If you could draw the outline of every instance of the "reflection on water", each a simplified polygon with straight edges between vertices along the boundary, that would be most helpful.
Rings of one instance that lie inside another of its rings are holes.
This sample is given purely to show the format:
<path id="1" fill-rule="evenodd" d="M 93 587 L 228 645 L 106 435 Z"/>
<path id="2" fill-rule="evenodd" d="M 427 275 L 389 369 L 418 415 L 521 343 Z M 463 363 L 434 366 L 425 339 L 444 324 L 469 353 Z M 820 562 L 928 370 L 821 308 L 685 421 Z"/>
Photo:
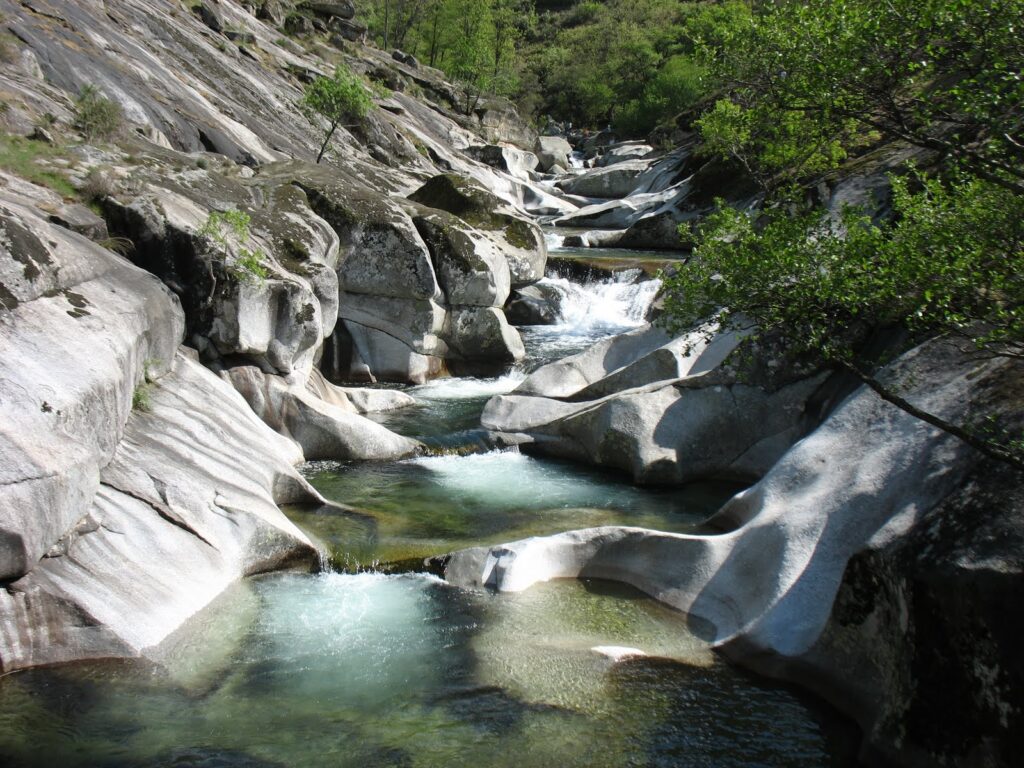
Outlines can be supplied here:
<path id="1" fill-rule="evenodd" d="M 683 617 L 628 589 L 598 583 L 552 582 L 513 596 L 461 591 L 425 575 L 283 575 L 254 580 L 220 601 L 170 642 L 164 658 L 168 671 L 144 664 L 100 663 L 21 673 L 0 679 L 0 752 L 7 766 L 211 766 L 341 766 L 514 766 L 524 768 L 555 766 L 827 766 L 831 746 L 814 713 L 787 692 L 755 683 L 719 663 L 689 631 Z M 590 649 L 596 645 L 630 645 L 660 657 L 614 663 Z M 236 643 L 225 653 L 225 636 Z"/>
<path id="2" fill-rule="evenodd" d="M 677 532 L 690 531 L 713 512 L 738 489 L 729 484 L 697 484 L 680 489 L 641 488 L 614 474 L 565 462 L 528 456 L 513 449 L 463 456 L 452 455 L 418 458 L 400 462 L 341 465 L 335 462 L 315 462 L 303 468 L 308 479 L 328 500 L 356 508 L 357 514 L 342 513 L 335 508 L 289 509 L 289 517 L 329 545 L 339 566 L 352 569 L 379 561 L 392 562 L 448 552 L 460 548 L 601 525 L 628 525 Z"/>

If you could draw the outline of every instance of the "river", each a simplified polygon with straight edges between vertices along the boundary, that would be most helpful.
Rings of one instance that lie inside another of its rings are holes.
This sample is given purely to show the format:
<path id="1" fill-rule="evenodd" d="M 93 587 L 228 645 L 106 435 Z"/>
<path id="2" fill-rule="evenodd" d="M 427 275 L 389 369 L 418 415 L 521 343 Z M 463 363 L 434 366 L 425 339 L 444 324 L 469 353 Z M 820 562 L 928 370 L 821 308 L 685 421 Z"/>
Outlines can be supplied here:
<path id="1" fill-rule="evenodd" d="M 707 628 L 629 588 L 595 581 L 552 582 L 515 595 L 459 590 L 428 574 L 408 572 L 410 563 L 457 548 L 603 524 L 626 524 L 680 532 L 693 529 L 737 489 L 716 483 L 669 490 L 641 489 L 611 474 L 507 450 L 487 450 L 478 423 L 487 398 L 513 389 L 531 369 L 643 322 L 658 285 L 635 270 L 584 285 L 550 274 L 545 285 L 562 298 L 557 324 L 522 329 L 529 356 L 523 368 L 494 379 L 447 379 L 408 389 L 417 406 L 375 417 L 395 431 L 424 440 L 434 454 L 403 461 L 365 464 L 310 463 L 303 472 L 327 498 L 354 508 L 293 508 L 288 514 L 328 546 L 334 570 L 316 575 L 285 573 L 252 579 L 230 590 L 153 653 L 155 661 L 101 662 L 31 670 L 0 679 L 0 756 L 5 766 L 201 766 L 214 767 L 413 766 L 608 766 L 848 766 L 851 734 L 829 711 L 791 691 L 750 677 L 726 664 L 707 646 Z"/>

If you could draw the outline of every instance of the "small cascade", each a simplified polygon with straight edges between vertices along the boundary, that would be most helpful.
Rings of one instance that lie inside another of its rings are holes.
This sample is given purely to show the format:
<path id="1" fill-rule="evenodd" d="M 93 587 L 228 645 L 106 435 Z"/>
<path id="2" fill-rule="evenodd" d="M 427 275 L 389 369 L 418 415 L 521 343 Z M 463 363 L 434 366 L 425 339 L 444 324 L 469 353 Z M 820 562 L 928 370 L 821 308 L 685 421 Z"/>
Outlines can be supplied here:
<path id="1" fill-rule="evenodd" d="M 557 251 L 563 248 L 565 236 L 551 231 L 545 231 L 545 241 L 548 251 Z"/>
<path id="2" fill-rule="evenodd" d="M 585 156 L 583 152 L 579 151 L 573 151 L 569 158 L 570 168 L 575 169 L 581 169 L 585 168 Z"/>
<path id="3" fill-rule="evenodd" d="M 558 296 L 558 328 L 563 333 L 588 335 L 596 331 L 613 332 L 625 331 L 643 325 L 661 286 L 661 281 L 656 279 L 638 280 L 642 272 L 638 268 L 621 272 L 606 280 L 580 284 L 561 277 L 545 277 L 539 285 Z"/>

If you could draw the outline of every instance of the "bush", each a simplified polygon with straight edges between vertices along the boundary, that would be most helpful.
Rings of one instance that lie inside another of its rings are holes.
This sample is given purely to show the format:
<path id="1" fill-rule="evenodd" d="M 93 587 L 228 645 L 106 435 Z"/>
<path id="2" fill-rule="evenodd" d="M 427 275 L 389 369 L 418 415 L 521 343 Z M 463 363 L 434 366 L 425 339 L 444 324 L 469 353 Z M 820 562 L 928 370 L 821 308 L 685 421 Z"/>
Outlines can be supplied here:
<path id="1" fill-rule="evenodd" d="M 263 254 L 257 250 L 252 250 L 245 246 L 250 237 L 249 226 L 251 220 L 249 215 L 242 211 L 232 209 L 222 212 L 215 211 L 210 213 L 199 234 L 208 238 L 226 255 L 232 240 L 238 244 L 238 254 L 227 267 L 228 272 L 243 282 L 262 284 L 270 274 L 265 264 Z"/>
<path id="2" fill-rule="evenodd" d="M 361 79 L 339 64 L 332 78 L 319 77 L 306 88 L 300 107 L 315 126 L 324 118 L 328 124 L 324 131 L 324 138 L 316 159 L 318 164 L 326 151 L 330 141 L 338 127 L 353 127 L 365 118 L 373 103 Z"/>
<path id="3" fill-rule="evenodd" d="M 121 108 L 118 104 L 103 96 L 94 85 L 84 86 L 75 102 L 75 117 L 73 125 L 89 140 L 108 138 L 119 130 L 123 121 L 123 116 Z"/>
<path id="4" fill-rule="evenodd" d="M 80 194 L 85 202 L 90 203 L 100 201 L 107 197 L 115 193 L 115 183 L 112 176 L 107 172 L 99 168 L 92 168 L 85 177 L 84 183 L 80 190 Z"/>

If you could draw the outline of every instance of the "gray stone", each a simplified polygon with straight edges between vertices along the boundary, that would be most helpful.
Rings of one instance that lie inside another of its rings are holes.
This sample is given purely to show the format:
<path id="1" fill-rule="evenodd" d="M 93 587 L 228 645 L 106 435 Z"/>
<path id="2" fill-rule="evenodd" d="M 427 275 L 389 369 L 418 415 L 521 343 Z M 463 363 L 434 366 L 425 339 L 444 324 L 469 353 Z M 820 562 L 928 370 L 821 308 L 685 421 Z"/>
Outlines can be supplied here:
<path id="1" fill-rule="evenodd" d="M 708 640 L 734 660 L 763 672 L 807 684 L 859 721 L 871 748 L 902 764 L 924 765 L 966 754 L 991 755 L 994 745 L 1013 739 L 1020 715 L 1004 706 L 1020 691 L 1021 673 L 1013 658 L 1018 633 L 1003 620 L 1007 609 L 997 596 L 1015 595 L 1020 583 L 1019 530 L 998 531 L 1005 488 L 993 485 L 987 499 L 967 475 L 979 457 L 964 444 L 886 402 L 864 386 L 841 403 L 815 431 L 791 447 L 758 484 L 735 496 L 713 520 L 716 535 L 678 535 L 633 528 L 597 528 L 465 551 L 446 558 L 445 575 L 452 583 L 515 591 L 552 578 L 604 578 L 626 582 L 709 625 Z M 919 408 L 953 422 L 1006 405 L 1007 386 L 1019 393 L 1020 363 L 966 356 L 952 344 L 932 341 L 907 353 L 879 373 L 879 378 Z M 984 764 L 1011 765 L 986 758 Z"/>
<path id="2" fill-rule="evenodd" d="M 503 366 L 522 360 L 525 356 L 525 350 L 521 338 L 516 330 L 508 324 L 504 314 L 500 309 L 492 307 L 471 307 L 467 308 L 452 308 L 450 326 L 446 334 L 452 347 L 461 354 L 461 361 L 465 363 L 499 363 Z M 464 365 L 461 371 L 467 371 Z"/>
<path id="3" fill-rule="evenodd" d="M 508 263 L 494 242 L 485 235 L 469 226 L 456 217 L 443 211 L 426 211 L 414 218 L 414 223 L 430 250 L 439 282 L 448 305 L 502 307 L 509 296 L 511 279 Z"/>
<path id="4" fill-rule="evenodd" d="M 318 554 L 308 539 L 280 511 L 277 504 L 321 501 L 291 465 L 302 458 L 295 444 L 276 435 L 260 422 L 235 392 L 197 363 L 181 353 L 165 363 L 171 369 L 152 385 L 146 408 L 123 412 L 117 443 L 107 462 L 88 480 L 74 472 L 62 475 L 63 484 L 78 483 L 82 509 L 64 530 L 54 534 L 46 558 L 33 560 L 29 572 L 0 591 L 0 655 L 3 670 L 95 658 L 132 657 L 146 654 L 238 579 L 280 568 L 317 566 Z M 95 367 L 98 360 L 68 355 L 55 370 L 82 372 Z M 50 494 L 36 496 L 27 508 L 56 523 Z"/>
<path id="5" fill-rule="evenodd" d="M 179 305 L 160 282 L 109 251 L 42 218 L 35 207 L 0 188 L 0 379 L 3 383 L 0 428 L 0 579 L 10 581 L 28 572 L 56 540 L 86 514 L 99 484 L 99 470 L 111 460 L 132 407 L 133 391 L 148 377 L 157 377 L 167 370 L 185 329 Z"/>
<path id="6" fill-rule="evenodd" d="M 355 15 L 355 5 L 349 0 L 340 0 L 332 2 L 322 2 L 318 0 L 305 0 L 301 3 L 301 7 L 308 9 L 318 14 L 329 17 L 337 17 L 343 19 L 352 19 Z"/>
<path id="7" fill-rule="evenodd" d="M 392 53 L 392 58 L 398 62 L 414 69 L 419 69 L 419 63 L 415 56 L 396 49 Z"/>
<path id="8" fill-rule="evenodd" d="M 224 25 L 220 13 L 208 2 L 200 2 L 192 7 L 193 12 L 200 18 L 202 22 L 214 32 L 221 33 L 224 31 Z"/>
<path id="9" fill-rule="evenodd" d="M 407 457 L 416 451 L 418 443 L 398 435 L 357 413 L 348 398 L 341 400 L 343 393 L 332 393 L 332 403 L 318 395 L 327 388 L 320 381 L 312 388 L 305 385 L 290 385 L 278 376 L 265 374 L 254 366 L 230 368 L 223 375 L 242 396 L 257 415 L 277 432 L 296 441 L 302 448 L 305 459 L 366 460 L 392 460 Z"/>
<path id="10" fill-rule="evenodd" d="M 573 151 L 572 146 L 563 138 L 556 136 L 542 136 L 537 139 L 534 151 L 539 161 L 539 166 L 542 171 L 549 172 L 556 166 L 560 167 L 564 174 L 564 169 L 570 167 L 569 159 Z"/>
<path id="11" fill-rule="evenodd" d="M 595 169 L 558 182 L 557 187 L 570 194 L 603 199 L 619 199 L 627 197 L 640 185 L 643 174 L 649 170 L 650 162 L 643 160 L 624 160 L 609 167 Z"/>
<path id="12" fill-rule="evenodd" d="M 543 282 L 521 288 L 515 291 L 505 309 L 506 318 L 514 325 L 550 325 L 556 323 L 559 317 L 561 293 L 553 290 L 546 290 Z"/>
<path id="13" fill-rule="evenodd" d="M 599 167 L 607 167 L 627 160 L 640 159 L 650 154 L 654 151 L 653 147 L 647 144 L 630 142 L 611 146 L 598 156 L 596 165 Z"/>
<path id="14" fill-rule="evenodd" d="M 488 234 L 504 255 L 510 270 L 512 287 L 518 287 L 536 282 L 543 277 L 547 256 L 547 250 L 543 234 L 537 224 L 513 210 L 494 195 L 472 180 L 452 174 L 443 174 L 433 178 L 408 197 L 412 201 L 454 214 L 473 227 Z"/>
<path id="15" fill-rule="evenodd" d="M 67 204 L 62 206 L 48 218 L 54 223 L 65 228 L 82 235 L 95 242 L 103 241 L 109 238 L 109 234 L 106 223 L 103 219 L 88 208 L 79 204 Z"/>
<path id="16" fill-rule="evenodd" d="M 256 15 L 258 19 L 268 21 L 277 26 L 281 26 L 284 22 L 286 15 L 285 7 L 280 0 L 262 0 L 257 5 Z"/>

